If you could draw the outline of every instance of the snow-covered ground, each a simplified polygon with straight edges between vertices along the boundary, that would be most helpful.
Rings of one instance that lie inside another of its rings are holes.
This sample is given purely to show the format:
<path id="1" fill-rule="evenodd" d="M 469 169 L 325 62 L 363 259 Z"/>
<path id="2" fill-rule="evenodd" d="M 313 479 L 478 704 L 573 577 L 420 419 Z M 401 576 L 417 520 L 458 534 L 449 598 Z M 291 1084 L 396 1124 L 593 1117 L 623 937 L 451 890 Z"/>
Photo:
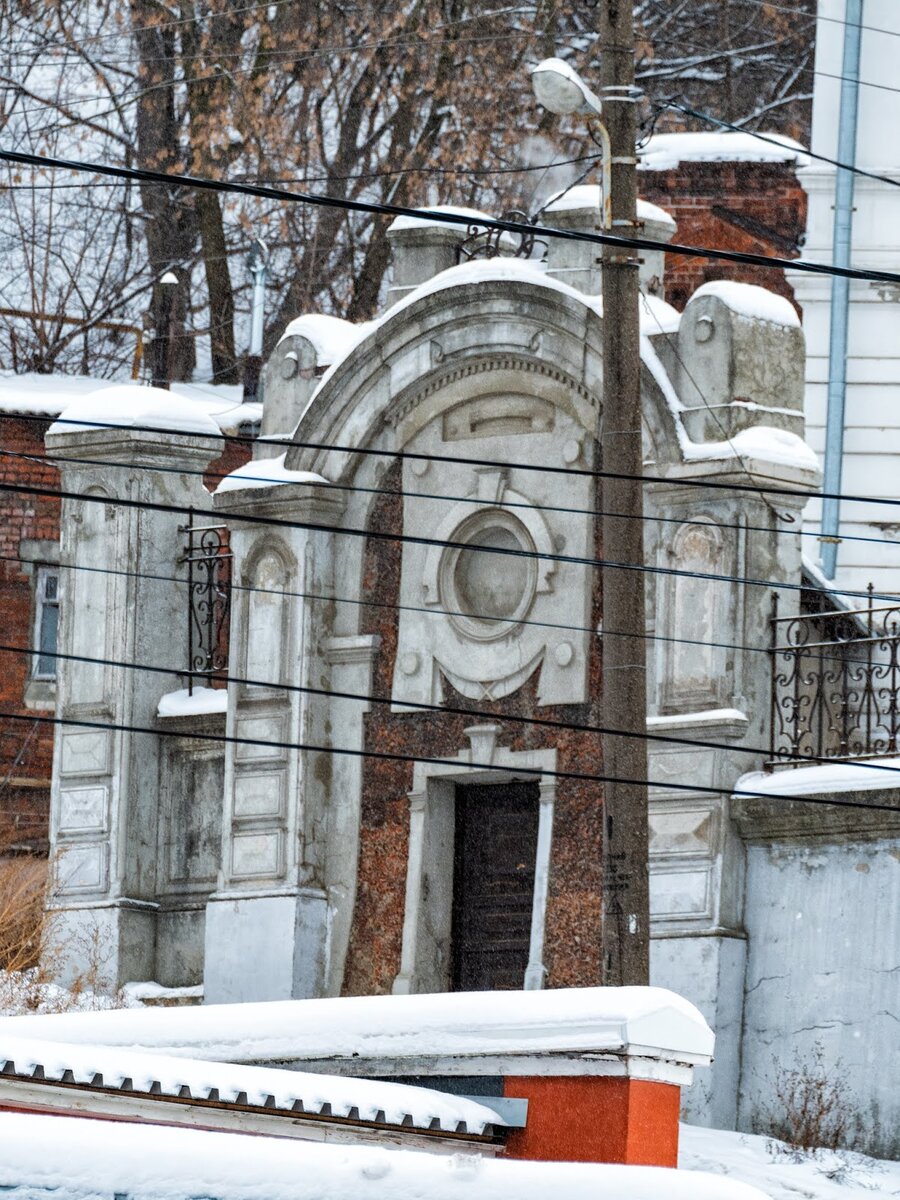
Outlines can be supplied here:
<path id="1" fill-rule="evenodd" d="M 754 1186 L 774 1200 L 877 1200 L 881 1197 L 900 1197 L 900 1162 L 877 1160 L 857 1153 L 824 1151 L 807 1154 L 792 1150 L 783 1143 L 767 1137 L 681 1125 L 679 1168 L 716 1173 Z"/>

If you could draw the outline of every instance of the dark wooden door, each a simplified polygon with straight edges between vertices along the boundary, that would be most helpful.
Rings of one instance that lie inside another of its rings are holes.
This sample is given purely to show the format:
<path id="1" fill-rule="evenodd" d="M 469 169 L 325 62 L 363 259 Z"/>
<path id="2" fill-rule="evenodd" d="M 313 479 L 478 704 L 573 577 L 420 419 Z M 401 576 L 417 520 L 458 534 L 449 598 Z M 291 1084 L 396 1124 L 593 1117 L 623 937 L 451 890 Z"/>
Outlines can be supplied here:
<path id="1" fill-rule="evenodd" d="M 454 894 L 451 969 L 453 990 L 521 989 L 528 960 L 539 808 L 538 783 L 513 784 L 457 786 L 454 862 Z"/>

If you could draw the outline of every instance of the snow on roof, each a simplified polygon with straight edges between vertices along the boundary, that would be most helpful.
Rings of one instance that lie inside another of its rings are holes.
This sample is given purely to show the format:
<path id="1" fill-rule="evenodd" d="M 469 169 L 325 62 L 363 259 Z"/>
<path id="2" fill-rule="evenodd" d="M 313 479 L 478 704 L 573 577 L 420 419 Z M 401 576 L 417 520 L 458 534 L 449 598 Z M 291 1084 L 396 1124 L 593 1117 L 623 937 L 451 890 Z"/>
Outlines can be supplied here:
<path id="1" fill-rule="evenodd" d="M 545 272 L 544 266 L 536 261 L 513 258 L 494 257 L 489 259 L 473 259 L 444 270 L 403 296 L 379 317 L 368 324 L 366 337 L 410 306 L 425 297 L 453 287 L 476 285 L 499 281 L 535 284 L 576 299 L 602 316 L 602 302 L 600 296 L 589 296 Z M 676 330 L 680 316 L 676 310 L 658 297 L 648 296 L 642 308 L 642 330 L 650 336 L 663 332 L 671 332 Z M 336 372 L 345 359 L 335 360 L 322 377 L 310 398 L 307 408 Z"/>
<path id="2" fill-rule="evenodd" d="M 422 216 L 415 216 L 408 214 L 396 217 L 388 228 L 388 233 L 414 229 L 421 229 L 437 226 L 447 229 L 463 230 L 463 225 L 431 220 L 428 219 L 430 214 L 449 214 L 467 218 L 472 222 L 494 219 L 491 215 L 483 211 L 465 207 L 450 205 L 434 205 L 420 208 L 415 211 Z"/>
<path id="3" fill-rule="evenodd" d="M 118 1122 L 113 1129 L 107 1121 L 0 1111 L 0 1180 L 5 1200 L 85 1200 L 122 1195 L 144 1200 L 181 1200 L 191 1196 L 222 1200 L 407 1200 L 543 1200 L 550 1195 L 564 1194 L 568 1200 L 709 1200 L 765 1200 L 763 1192 L 715 1173 L 620 1165 L 499 1160 L 467 1154 L 436 1156 L 426 1152 L 374 1146 L 345 1145 Z"/>
<path id="4" fill-rule="evenodd" d="M 479 1134 L 507 1123 L 487 1104 L 405 1084 L 307 1073 L 266 1067 L 194 1060 L 126 1049 L 17 1038 L 0 1034 L 0 1088 L 7 1079 L 32 1079 L 164 1097 L 239 1104 L 282 1112 L 330 1116 L 391 1125 Z"/>
<path id="5" fill-rule="evenodd" d="M 202 406 L 189 403 L 165 389 L 134 384 L 123 384 L 113 387 L 101 389 L 77 398 L 63 408 L 59 419 L 48 430 L 49 434 L 70 433 L 86 429 L 91 430 L 102 424 L 113 424 L 119 428 L 138 427 L 219 436 L 221 431 L 219 426 Z"/>
<path id="6" fill-rule="evenodd" d="M 856 791 L 888 788 L 897 789 L 900 784 L 900 757 L 879 759 L 869 763 L 855 763 L 837 762 L 772 772 L 750 772 L 740 777 L 734 785 L 735 794 L 751 792 L 755 793 L 804 796 L 812 794 Z"/>
<path id="7" fill-rule="evenodd" d="M 597 184 L 582 184 L 556 193 L 546 204 L 543 210 L 545 214 L 583 209 L 599 209 L 601 201 L 601 187 Z M 661 222 L 668 226 L 674 232 L 676 228 L 676 223 L 673 217 L 661 207 L 639 198 L 637 202 L 637 215 L 639 220 Z"/>
<path id="8" fill-rule="evenodd" d="M 703 284 L 690 296 L 689 304 L 704 296 L 714 296 L 720 299 L 732 310 L 744 316 L 777 324 L 787 327 L 800 328 L 800 319 L 792 304 L 784 297 L 757 285 L 727 280 L 719 280 Z"/>
<path id="9" fill-rule="evenodd" d="M 669 990 L 651 987 L 595 988 L 495 993 L 467 993 L 315 999 L 169 1009 L 13 1017 L 0 1020 L 0 1035 L 132 1047 L 219 1060 L 249 1062 L 350 1060 L 360 1058 L 420 1059 L 447 1056 L 461 1058 L 500 1054 L 635 1052 L 687 1062 L 709 1059 L 715 1036 L 696 1007 Z"/>
<path id="10" fill-rule="evenodd" d="M 308 483 L 323 484 L 329 482 L 322 476 L 312 472 L 291 470 L 285 467 L 286 451 L 276 457 L 253 460 L 240 466 L 222 479 L 213 494 L 221 494 L 234 491 L 283 485 Z"/>
<path id="11" fill-rule="evenodd" d="M 299 336 L 307 339 L 315 347 L 318 365 L 328 365 L 347 354 L 366 334 L 371 323 L 367 322 L 358 324 L 333 316 L 317 313 L 308 313 L 292 320 L 286 327 L 279 340 L 279 344 L 291 336 Z"/>
<path id="12" fill-rule="evenodd" d="M 766 425 L 754 425 L 740 431 L 723 441 L 703 443 L 692 443 L 684 452 L 687 460 L 714 459 L 733 457 L 749 458 L 770 463 L 793 467 L 804 471 L 819 472 L 819 463 L 816 454 L 802 438 L 792 432 Z"/>
<path id="13" fill-rule="evenodd" d="M 0 371 L 0 413 L 10 415 L 19 414 L 57 417 L 76 400 L 84 400 L 101 392 L 112 393 L 119 389 L 152 390 L 135 383 L 98 379 L 86 376 L 23 374 Z M 182 405 L 182 413 L 196 411 L 212 417 L 219 432 L 259 423 L 263 407 L 256 403 L 242 403 L 242 386 L 190 383 L 173 383 L 168 395 L 190 401 L 189 406 Z M 100 423 L 119 424 L 109 412 L 105 412 Z"/>
<path id="14" fill-rule="evenodd" d="M 161 717 L 175 717 L 213 713 L 223 713 L 227 711 L 227 691 L 223 689 L 215 689 L 204 686 L 194 686 L 191 694 L 186 688 L 173 691 L 162 696 L 158 704 L 157 715 Z"/>
<path id="15" fill-rule="evenodd" d="M 639 170 L 666 170 L 676 168 L 683 162 L 794 162 L 798 167 L 809 166 L 810 159 L 800 143 L 777 133 L 765 133 L 768 142 L 747 132 L 718 131 L 655 134 L 640 152 Z"/>

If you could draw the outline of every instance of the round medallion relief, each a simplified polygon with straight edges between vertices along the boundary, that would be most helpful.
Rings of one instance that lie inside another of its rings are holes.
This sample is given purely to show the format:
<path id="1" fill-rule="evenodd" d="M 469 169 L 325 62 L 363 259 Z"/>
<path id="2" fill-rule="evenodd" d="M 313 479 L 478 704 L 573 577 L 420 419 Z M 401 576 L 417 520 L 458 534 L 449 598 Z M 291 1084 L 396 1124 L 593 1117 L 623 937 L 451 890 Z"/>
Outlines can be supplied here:
<path id="1" fill-rule="evenodd" d="M 502 637 L 524 618 L 534 599 L 537 575 L 534 544 L 524 525 L 512 515 L 501 510 L 486 510 L 468 518 L 458 528 L 450 540 L 472 545 L 448 548 L 443 557 L 440 570 L 442 604 L 456 628 L 467 637 L 484 641 Z"/>

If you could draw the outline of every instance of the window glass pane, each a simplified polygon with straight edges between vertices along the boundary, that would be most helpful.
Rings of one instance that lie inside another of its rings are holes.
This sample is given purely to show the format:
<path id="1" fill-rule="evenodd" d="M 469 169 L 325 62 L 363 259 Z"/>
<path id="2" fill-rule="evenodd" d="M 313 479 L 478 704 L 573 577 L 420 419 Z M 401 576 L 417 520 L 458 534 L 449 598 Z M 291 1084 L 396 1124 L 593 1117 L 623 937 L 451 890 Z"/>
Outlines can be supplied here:
<path id="1" fill-rule="evenodd" d="M 38 652 L 34 661 L 34 676 L 42 678 L 55 678 L 57 673 L 55 653 L 57 646 L 58 620 L 58 573 L 54 570 L 43 570 L 40 574 L 37 591 L 36 649 Z"/>

